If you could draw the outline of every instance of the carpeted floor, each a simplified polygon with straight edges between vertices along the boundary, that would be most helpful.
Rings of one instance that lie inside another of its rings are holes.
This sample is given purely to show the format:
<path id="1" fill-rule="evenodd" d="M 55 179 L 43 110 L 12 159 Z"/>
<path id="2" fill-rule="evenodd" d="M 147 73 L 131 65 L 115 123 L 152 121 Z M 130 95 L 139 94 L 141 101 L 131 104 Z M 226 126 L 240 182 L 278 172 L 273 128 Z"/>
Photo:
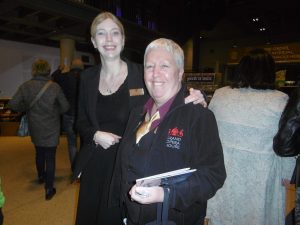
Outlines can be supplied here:
<path id="1" fill-rule="evenodd" d="M 79 184 L 70 184 L 70 178 L 71 172 L 68 157 L 66 138 L 63 135 L 57 150 L 56 161 L 56 177 L 55 184 L 57 192 L 51 201 L 46 201 L 43 185 L 37 184 L 36 178 L 35 159 L 35 152 L 29 137 L 6 137 L 0 136 L 0 175 L 2 182 L 2 187 L 6 200 L 3 210 L 4 216 L 4 225 L 74 225 L 75 216 Z"/>

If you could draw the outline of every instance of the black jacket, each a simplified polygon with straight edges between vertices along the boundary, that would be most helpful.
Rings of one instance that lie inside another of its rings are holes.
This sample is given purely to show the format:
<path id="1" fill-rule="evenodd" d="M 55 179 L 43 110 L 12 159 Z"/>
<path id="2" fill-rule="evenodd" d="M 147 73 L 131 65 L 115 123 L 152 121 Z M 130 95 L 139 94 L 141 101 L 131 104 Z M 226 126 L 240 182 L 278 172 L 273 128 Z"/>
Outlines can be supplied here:
<path id="1" fill-rule="evenodd" d="M 101 65 L 96 65 L 98 66 L 91 67 L 87 69 L 82 72 L 80 77 L 79 100 L 78 107 L 77 128 L 82 139 L 82 145 L 76 159 L 74 171 L 73 176 L 73 180 L 77 178 L 79 174 L 86 165 L 92 155 L 95 146 L 93 140 L 94 133 L 99 130 L 99 127 L 96 114 L 96 106 L 98 90 L 100 75 Z M 138 64 L 125 60 L 123 60 L 127 63 L 128 71 L 128 91 L 129 105 L 130 109 L 139 105 L 143 105 L 148 96 L 144 83 L 143 76 L 143 69 L 142 65 Z M 140 93 L 140 89 L 144 91 L 143 95 Z"/>
<path id="2" fill-rule="evenodd" d="M 115 198 L 122 189 L 122 201 L 126 204 L 129 218 L 134 221 L 143 224 L 156 219 L 156 204 L 145 205 L 141 205 L 131 201 L 128 197 L 128 191 L 134 185 L 134 180 L 128 180 L 128 171 L 145 171 L 136 175 L 135 179 L 182 168 L 189 167 L 197 169 L 195 173 L 185 181 L 171 186 L 169 219 L 174 221 L 179 225 L 189 225 L 194 224 L 205 216 L 207 200 L 215 195 L 216 191 L 223 186 L 226 176 L 222 148 L 214 115 L 210 110 L 198 105 L 188 104 L 184 104 L 184 89 L 183 87 L 176 97 L 169 111 L 161 122 L 152 140 L 150 149 L 141 150 L 138 144 L 135 144 L 135 135 L 137 126 L 143 119 L 143 106 L 136 108 L 131 113 L 128 124 L 119 149 L 114 175 L 114 179 L 111 188 L 111 200 L 118 200 Z M 146 156 L 134 161 L 134 165 L 129 166 L 133 156 L 138 151 L 144 151 Z M 177 130 L 182 131 L 179 136 Z"/>
<path id="3" fill-rule="evenodd" d="M 279 129 L 276 135 L 273 140 L 273 148 L 276 154 L 283 157 L 288 157 L 297 156 L 300 152 L 300 87 L 294 92 L 293 92 L 282 114 L 281 118 L 279 122 Z M 292 181 L 298 188 L 300 185 L 300 166 L 299 157 L 298 157 Z"/>
<path id="4" fill-rule="evenodd" d="M 53 78 L 54 81 L 60 85 L 67 99 L 70 104 L 70 108 L 69 109 L 65 114 L 76 117 L 77 113 L 78 95 L 79 83 L 80 75 L 83 69 L 75 68 L 68 71 L 70 72 L 65 73 L 61 73 L 57 75 Z"/>

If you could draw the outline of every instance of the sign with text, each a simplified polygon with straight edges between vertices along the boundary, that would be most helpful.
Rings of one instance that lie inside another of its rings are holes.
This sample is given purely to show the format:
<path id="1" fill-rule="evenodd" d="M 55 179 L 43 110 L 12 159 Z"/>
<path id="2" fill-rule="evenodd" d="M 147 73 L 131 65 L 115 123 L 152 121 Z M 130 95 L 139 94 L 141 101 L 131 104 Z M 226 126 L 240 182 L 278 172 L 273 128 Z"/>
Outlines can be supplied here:
<path id="1" fill-rule="evenodd" d="M 257 48 L 263 48 L 271 54 L 274 59 L 276 63 L 291 63 L 300 62 L 300 43 L 288 43 L 286 44 L 281 44 L 269 45 L 253 47 L 238 48 L 232 49 L 230 50 L 229 55 L 228 64 L 237 64 L 240 60 L 246 53 L 252 49 Z"/>
<path id="2" fill-rule="evenodd" d="M 209 84 L 213 84 L 215 80 L 215 73 L 185 73 L 185 81 L 188 82 L 195 82 Z"/>

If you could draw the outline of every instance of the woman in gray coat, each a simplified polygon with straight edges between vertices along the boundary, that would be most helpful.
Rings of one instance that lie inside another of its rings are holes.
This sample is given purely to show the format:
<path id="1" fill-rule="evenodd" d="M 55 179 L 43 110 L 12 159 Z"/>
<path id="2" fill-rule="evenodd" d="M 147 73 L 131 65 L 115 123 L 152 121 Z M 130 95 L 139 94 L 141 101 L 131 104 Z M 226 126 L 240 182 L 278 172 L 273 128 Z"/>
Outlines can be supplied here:
<path id="1" fill-rule="evenodd" d="M 31 103 L 35 98 L 39 92 L 50 79 L 50 66 L 48 62 L 42 59 L 37 59 L 32 66 L 32 72 L 33 78 L 30 80 L 23 83 L 10 101 L 9 106 L 12 110 L 20 112 L 26 112 L 28 117 L 29 125 L 29 130 L 31 138 L 36 150 L 36 165 L 39 183 L 45 183 L 46 196 L 46 200 L 50 200 L 55 195 L 56 191 L 53 185 L 54 184 L 55 170 L 55 159 L 56 149 L 59 142 L 60 128 L 60 115 L 68 110 L 69 104 L 59 85 L 53 82 L 51 83 L 43 94 L 32 107 L 29 107 Z"/>

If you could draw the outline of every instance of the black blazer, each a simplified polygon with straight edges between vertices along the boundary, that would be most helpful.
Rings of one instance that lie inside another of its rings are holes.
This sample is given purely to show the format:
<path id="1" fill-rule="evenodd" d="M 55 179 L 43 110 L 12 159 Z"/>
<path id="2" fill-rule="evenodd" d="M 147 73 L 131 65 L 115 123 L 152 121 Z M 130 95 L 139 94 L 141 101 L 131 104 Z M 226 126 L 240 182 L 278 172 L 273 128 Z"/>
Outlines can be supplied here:
<path id="1" fill-rule="evenodd" d="M 101 65 L 96 65 L 98 66 L 91 67 L 82 72 L 80 79 L 79 98 L 78 105 L 78 109 L 77 128 L 81 137 L 82 141 L 82 145 L 75 162 L 73 175 L 72 180 L 76 179 L 88 162 L 93 153 L 93 149 L 95 149 L 95 145 L 93 141 L 93 137 L 95 132 L 99 130 L 99 126 L 97 121 L 96 110 L 96 106 L 99 83 L 100 75 Z M 129 106 L 130 110 L 136 106 L 143 105 L 149 96 L 144 84 L 143 73 L 143 69 L 142 65 L 134 63 L 125 59 L 124 61 L 127 63 L 128 71 L 128 90 Z M 145 94 L 140 94 L 142 90 Z"/>

